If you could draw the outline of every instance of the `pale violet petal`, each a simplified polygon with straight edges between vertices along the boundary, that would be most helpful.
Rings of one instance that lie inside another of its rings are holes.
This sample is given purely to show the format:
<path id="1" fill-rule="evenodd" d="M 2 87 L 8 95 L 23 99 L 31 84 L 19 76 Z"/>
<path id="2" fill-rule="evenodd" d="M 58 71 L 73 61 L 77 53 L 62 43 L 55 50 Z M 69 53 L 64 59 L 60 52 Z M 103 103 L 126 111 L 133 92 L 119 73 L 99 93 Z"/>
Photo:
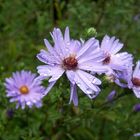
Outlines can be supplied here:
<path id="1" fill-rule="evenodd" d="M 71 103 L 73 101 L 74 106 L 78 106 L 78 99 L 76 87 L 76 84 L 74 84 L 70 83 L 71 89 L 70 99 L 69 103 Z"/>

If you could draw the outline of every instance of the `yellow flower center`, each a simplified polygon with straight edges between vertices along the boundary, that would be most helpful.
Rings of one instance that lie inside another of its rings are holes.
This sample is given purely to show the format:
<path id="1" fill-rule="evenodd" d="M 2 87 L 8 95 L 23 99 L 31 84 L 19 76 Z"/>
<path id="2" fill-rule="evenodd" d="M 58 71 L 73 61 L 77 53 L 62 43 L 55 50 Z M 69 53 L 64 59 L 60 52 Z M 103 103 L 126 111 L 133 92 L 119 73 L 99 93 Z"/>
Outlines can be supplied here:
<path id="1" fill-rule="evenodd" d="M 25 85 L 21 86 L 19 89 L 21 94 L 28 94 L 29 92 L 29 90 L 27 86 Z"/>

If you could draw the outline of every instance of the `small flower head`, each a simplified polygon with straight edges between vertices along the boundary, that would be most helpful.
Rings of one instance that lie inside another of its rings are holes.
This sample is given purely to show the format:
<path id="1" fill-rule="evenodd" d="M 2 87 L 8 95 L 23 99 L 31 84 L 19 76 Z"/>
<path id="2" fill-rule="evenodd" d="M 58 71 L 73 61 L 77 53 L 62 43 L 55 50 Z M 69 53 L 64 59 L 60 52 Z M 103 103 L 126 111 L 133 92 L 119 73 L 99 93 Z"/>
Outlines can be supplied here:
<path id="1" fill-rule="evenodd" d="M 106 35 L 103 39 L 101 43 L 101 50 L 103 50 L 106 56 L 104 60 L 102 62 L 103 65 L 107 65 L 110 69 L 109 73 L 110 72 L 111 74 L 114 70 L 121 71 L 122 71 L 130 67 L 132 67 L 133 63 L 132 62 L 133 58 L 132 55 L 127 53 L 128 52 L 123 52 L 119 53 L 120 49 L 121 50 L 123 46 L 122 42 L 121 44 L 118 39 L 115 39 L 115 37 L 110 37 Z"/>
<path id="2" fill-rule="evenodd" d="M 119 42 L 119 40 L 114 37 L 110 37 L 106 35 L 103 39 L 101 43 L 101 50 L 104 51 L 104 52 L 106 56 L 104 60 L 103 59 L 102 64 L 108 67 L 109 69 L 106 74 L 109 78 L 111 78 L 110 80 L 120 86 L 124 88 L 129 87 L 130 87 L 131 83 L 131 81 L 129 79 L 133 64 L 133 59 L 132 55 L 127 53 L 128 52 L 119 52 L 123 46 L 123 44 Z"/>
<path id="3" fill-rule="evenodd" d="M 98 94 L 100 91 L 99 87 L 97 86 L 101 84 L 101 81 L 94 76 L 88 73 L 90 71 L 97 73 L 101 73 L 107 71 L 104 66 L 103 67 L 101 63 L 104 58 L 104 54 L 101 50 L 100 52 L 99 43 L 95 38 L 90 38 L 88 41 L 82 42 L 76 40 L 70 39 L 69 30 L 68 26 L 65 31 L 64 38 L 63 36 L 60 30 L 61 29 L 55 28 L 51 34 L 52 37 L 54 42 L 54 46 L 52 46 L 45 38 L 45 44 L 47 48 L 48 51 L 42 50 L 41 51 L 37 56 L 38 59 L 46 64 L 42 66 L 38 66 L 38 72 L 41 76 L 46 78 L 50 77 L 49 81 L 50 83 L 45 93 L 46 95 L 55 83 L 62 75 L 64 73 L 66 73 L 67 77 L 69 80 L 71 89 L 70 102 L 73 101 L 74 105 L 78 106 L 77 89 L 76 91 L 77 86 L 90 98 L 95 98 Z"/>
<path id="4" fill-rule="evenodd" d="M 137 98 L 140 98 L 140 61 L 138 61 L 134 70 L 131 77 L 130 77 L 132 82 L 132 86 L 131 86 L 134 93 Z"/>
<path id="5" fill-rule="evenodd" d="M 43 93 L 44 89 L 41 85 L 41 81 L 40 80 L 36 80 L 36 75 L 31 73 L 30 71 L 20 71 L 22 72 L 17 72 L 13 73 L 13 76 L 9 78 L 6 78 L 5 83 L 5 85 L 7 93 L 7 97 L 11 97 L 10 102 L 17 102 L 17 107 L 16 105 L 17 109 L 20 105 L 23 110 L 25 107 L 25 105 L 29 106 L 31 108 L 34 104 L 36 107 L 40 107 L 42 105 L 41 100 L 43 96 Z"/>

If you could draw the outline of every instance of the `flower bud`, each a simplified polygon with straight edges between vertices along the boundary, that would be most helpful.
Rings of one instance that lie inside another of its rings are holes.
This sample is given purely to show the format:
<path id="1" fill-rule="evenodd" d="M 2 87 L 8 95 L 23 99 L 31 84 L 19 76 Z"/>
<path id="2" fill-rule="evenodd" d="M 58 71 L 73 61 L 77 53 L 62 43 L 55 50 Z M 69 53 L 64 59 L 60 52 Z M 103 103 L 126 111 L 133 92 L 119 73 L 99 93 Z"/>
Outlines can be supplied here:
<path id="1" fill-rule="evenodd" d="M 138 112 L 140 111 L 140 104 L 136 104 L 135 106 L 134 104 L 133 111 Z"/>
<path id="2" fill-rule="evenodd" d="M 110 92 L 106 99 L 108 102 L 111 102 L 114 98 L 116 94 L 116 91 L 114 90 Z"/>

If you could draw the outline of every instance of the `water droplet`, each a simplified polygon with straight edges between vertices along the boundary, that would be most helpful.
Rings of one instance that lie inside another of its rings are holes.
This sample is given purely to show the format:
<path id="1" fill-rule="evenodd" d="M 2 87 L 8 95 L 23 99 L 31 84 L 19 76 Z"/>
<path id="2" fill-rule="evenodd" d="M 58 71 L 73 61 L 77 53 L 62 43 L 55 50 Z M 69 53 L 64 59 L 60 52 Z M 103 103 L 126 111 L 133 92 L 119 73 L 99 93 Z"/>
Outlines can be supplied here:
<path id="1" fill-rule="evenodd" d="M 90 88 L 87 88 L 86 91 L 87 94 L 92 94 L 93 92 L 94 91 Z"/>
<path id="2" fill-rule="evenodd" d="M 76 84 L 80 87 L 82 85 L 79 83 Z"/>
<path id="3" fill-rule="evenodd" d="M 59 56 L 63 56 L 63 54 L 61 53 L 59 53 Z"/>
<path id="4" fill-rule="evenodd" d="M 26 104 L 29 106 L 31 105 L 31 102 L 29 101 L 28 100 Z"/>
<path id="5" fill-rule="evenodd" d="M 69 46 L 70 44 L 69 40 L 66 44 Z"/>
<path id="6" fill-rule="evenodd" d="M 31 102 L 36 103 L 37 101 L 35 99 Z"/>
<path id="7" fill-rule="evenodd" d="M 56 64 L 53 63 L 50 65 L 54 66 Z"/>
<path id="8" fill-rule="evenodd" d="M 66 52 L 69 52 L 69 48 L 67 46 L 66 48 Z"/>

